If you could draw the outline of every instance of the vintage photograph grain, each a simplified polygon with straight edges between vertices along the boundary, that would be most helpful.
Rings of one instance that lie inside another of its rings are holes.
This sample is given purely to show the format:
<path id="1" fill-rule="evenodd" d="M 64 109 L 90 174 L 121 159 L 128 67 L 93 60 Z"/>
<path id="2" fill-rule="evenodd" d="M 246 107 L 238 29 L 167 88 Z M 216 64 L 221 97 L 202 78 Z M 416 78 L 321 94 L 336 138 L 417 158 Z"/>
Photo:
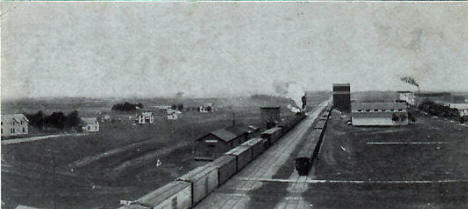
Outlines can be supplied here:
<path id="1" fill-rule="evenodd" d="M 466 209 L 468 205 L 468 5 L 462 2 L 58 2 L 1 2 L 1 208 L 16 209 L 327 209 Z"/>

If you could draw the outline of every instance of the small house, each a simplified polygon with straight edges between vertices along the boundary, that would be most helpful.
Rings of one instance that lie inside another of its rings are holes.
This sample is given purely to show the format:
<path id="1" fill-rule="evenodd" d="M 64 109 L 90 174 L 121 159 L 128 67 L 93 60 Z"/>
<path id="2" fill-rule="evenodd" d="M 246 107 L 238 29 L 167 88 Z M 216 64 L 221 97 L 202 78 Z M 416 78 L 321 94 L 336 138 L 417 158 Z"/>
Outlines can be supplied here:
<path id="1" fill-rule="evenodd" d="M 214 112 L 214 107 L 213 103 L 206 103 L 200 106 L 199 107 L 199 112 L 203 113 Z"/>
<path id="2" fill-rule="evenodd" d="M 231 126 L 223 129 L 219 129 L 201 137 L 196 140 L 195 145 L 195 160 L 213 160 L 222 155 L 226 152 L 248 140 L 248 131 L 244 129 L 239 127 Z"/>
<path id="3" fill-rule="evenodd" d="M 99 123 L 97 119 L 98 118 L 81 118 L 82 123 L 83 121 L 83 125 L 82 127 L 83 131 L 88 132 L 99 132 Z"/>
<path id="4" fill-rule="evenodd" d="M 7 115 L 2 115 L 1 120 L 1 136 L 4 137 L 14 136 L 23 135 L 27 135 L 28 133 L 28 127 L 29 121 L 25 115 L 23 114 L 9 114 Z"/>
<path id="5" fill-rule="evenodd" d="M 403 103 L 390 103 L 392 102 L 385 103 L 377 102 L 373 103 L 369 102 L 370 103 L 352 103 L 351 121 L 353 126 L 389 126 L 408 125 L 408 118 L 407 105 Z"/>
<path id="6" fill-rule="evenodd" d="M 171 114 L 167 114 L 167 119 L 170 120 L 177 120 L 178 118 L 178 114 L 174 113 L 169 113 Z"/>
<path id="7" fill-rule="evenodd" d="M 154 122 L 154 116 L 153 112 L 142 112 L 138 114 L 137 113 L 135 120 L 136 123 L 141 125 L 148 124 L 153 124 Z"/>

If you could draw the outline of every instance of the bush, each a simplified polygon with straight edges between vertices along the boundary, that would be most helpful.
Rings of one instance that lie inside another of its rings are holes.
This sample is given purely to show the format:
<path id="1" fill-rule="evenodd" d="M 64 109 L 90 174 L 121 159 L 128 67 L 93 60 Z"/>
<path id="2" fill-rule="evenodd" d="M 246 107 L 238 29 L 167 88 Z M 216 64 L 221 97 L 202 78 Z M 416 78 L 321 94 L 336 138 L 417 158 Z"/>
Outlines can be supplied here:
<path id="1" fill-rule="evenodd" d="M 137 107 L 141 109 L 142 107 L 143 109 L 143 104 L 140 103 L 136 104 L 128 103 L 130 102 L 124 102 L 126 103 L 121 103 L 113 105 L 112 110 L 121 111 L 133 111 L 137 109 Z"/>

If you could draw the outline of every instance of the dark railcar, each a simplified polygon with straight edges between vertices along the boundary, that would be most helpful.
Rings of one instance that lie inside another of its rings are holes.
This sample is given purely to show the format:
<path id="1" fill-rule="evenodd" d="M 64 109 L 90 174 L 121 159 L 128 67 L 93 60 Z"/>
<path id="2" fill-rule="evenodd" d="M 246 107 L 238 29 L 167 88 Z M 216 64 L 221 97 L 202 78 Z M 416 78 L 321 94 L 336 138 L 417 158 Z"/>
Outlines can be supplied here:
<path id="1" fill-rule="evenodd" d="M 167 208 L 178 209 L 189 209 L 192 205 L 191 183 L 180 181 L 174 181 L 152 192 L 151 192 L 136 200 L 134 205 L 138 205 L 153 209 L 163 209 Z"/>
<path id="2" fill-rule="evenodd" d="M 297 170 L 299 175 L 303 176 L 307 176 L 309 172 L 313 165 L 314 160 L 317 158 L 318 151 L 321 141 L 321 135 L 322 129 L 313 129 L 311 133 L 309 138 L 305 142 L 300 150 L 296 156 L 295 161 L 296 170 Z"/>
<path id="3" fill-rule="evenodd" d="M 191 183 L 192 206 L 196 205 L 199 202 L 215 189 L 219 186 L 218 179 L 218 170 L 214 167 L 209 164 L 196 168 L 192 170 L 186 174 L 178 178 L 177 181 L 182 181 Z"/>
<path id="4" fill-rule="evenodd" d="M 270 147 L 272 145 L 281 137 L 282 133 L 282 129 L 279 127 L 275 127 L 264 131 L 261 135 L 261 138 L 268 140 Z"/>
<path id="5" fill-rule="evenodd" d="M 265 140 L 261 138 L 255 138 L 248 140 L 249 141 L 243 143 L 242 146 L 250 146 L 252 149 L 252 158 L 254 159 L 258 156 L 265 151 L 264 142 Z"/>
<path id="6" fill-rule="evenodd" d="M 208 164 L 216 168 L 218 172 L 218 186 L 220 186 L 224 183 L 230 178 L 237 172 L 236 158 L 235 156 L 223 155 L 214 161 Z"/>
<path id="7" fill-rule="evenodd" d="M 250 146 L 239 146 L 235 148 L 226 153 L 225 155 L 228 155 L 236 157 L 236 162 L 237 172 L 238 172 L 248 164 L 252 159 L 252 150 Z"/>

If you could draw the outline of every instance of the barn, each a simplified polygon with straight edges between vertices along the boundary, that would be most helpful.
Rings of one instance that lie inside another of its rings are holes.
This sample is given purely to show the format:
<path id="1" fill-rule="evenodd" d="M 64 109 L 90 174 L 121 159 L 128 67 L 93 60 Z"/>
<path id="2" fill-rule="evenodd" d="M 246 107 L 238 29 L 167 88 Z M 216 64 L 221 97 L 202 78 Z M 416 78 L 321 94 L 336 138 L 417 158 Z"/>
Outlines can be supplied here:
<path id="1" fill-rule="evenodd" d="M 216 130 L 210 133 L 199 138 L 195 142 L 195 160 L 213 160 L 222 155 L 226 152 L 248 140 L 248 130 L 240 127 L 234 126 L 225 128 Z"/>
<path id="2" fill-rule="evenodd" d="M 352 103 L 352 110 L 351 114 L 353 126 L 391 126 L 408 125 L 408 114 L 407 107 L 405 103 L 394 103 L 390 102 L 386 103 Z"/>

